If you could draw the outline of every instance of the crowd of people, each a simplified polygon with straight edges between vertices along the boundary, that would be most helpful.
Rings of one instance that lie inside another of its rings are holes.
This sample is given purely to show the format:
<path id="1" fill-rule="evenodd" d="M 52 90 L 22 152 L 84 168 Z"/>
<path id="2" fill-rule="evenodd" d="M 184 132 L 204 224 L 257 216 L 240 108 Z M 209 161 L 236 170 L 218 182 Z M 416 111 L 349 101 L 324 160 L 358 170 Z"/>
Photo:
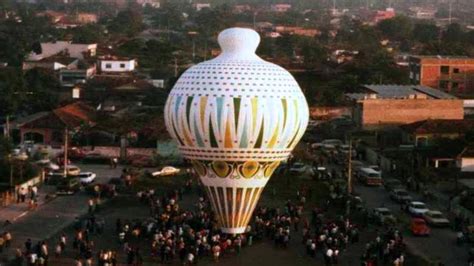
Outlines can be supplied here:
<path id="1" fill-rule="evenodd" d="M 391 228 L 382 234 L 378 234 L 374 241 L 372 241 L 366 244 L 365 250 L 361 257 L 361 265 L 364 266 L 389 265 L 399 266 L 403 266 L 405 262 L 405 245 L 403 241 L 403 236 L 397 229 Z"/>

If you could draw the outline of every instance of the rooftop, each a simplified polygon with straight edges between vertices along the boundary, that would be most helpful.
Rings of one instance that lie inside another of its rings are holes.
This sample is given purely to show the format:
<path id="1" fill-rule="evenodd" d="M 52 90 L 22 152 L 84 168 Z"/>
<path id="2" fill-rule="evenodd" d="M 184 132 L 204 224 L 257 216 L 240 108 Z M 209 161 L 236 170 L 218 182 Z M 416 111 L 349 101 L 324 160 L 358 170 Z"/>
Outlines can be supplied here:
<path id="1" fill-rule="evenodd" d="M 457 99 L 456 97 L 442 91 L 425 86 L 419 85 L 362 85 L 364 92 L 360 93 L 349 93 L 345 95 L 353 100 L 376 99 L 413 99 L 417 98 L 436 99 Z"/>
<path id="2" fill-rule="evenodd" d="M 411 57 L 423 59 L 474 59 L 467 56 L 451 56 L 433 55 L 412 55 Z"/>
<path id="3" fill-rule="evenodd" d="M 460 120 L 446 119 L 448 120 L 438 119 L 434 120 L 428 119 L 430 120 L 424 120 L 400 126 L 403 130 L 409 133 L 416 134 L 437 134 L 460 133 L 464 133 L 474 128 L 474 120 Z"/>

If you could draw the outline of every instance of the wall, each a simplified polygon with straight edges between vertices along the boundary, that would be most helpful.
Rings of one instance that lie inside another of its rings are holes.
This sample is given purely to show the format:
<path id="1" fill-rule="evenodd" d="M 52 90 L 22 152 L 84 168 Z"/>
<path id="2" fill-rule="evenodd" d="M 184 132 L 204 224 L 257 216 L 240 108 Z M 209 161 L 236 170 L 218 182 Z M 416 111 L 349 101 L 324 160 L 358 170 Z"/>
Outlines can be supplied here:
<path id="1" fill-rule="evenodd" d="M 421 77 L 420 84 L 431 87 L 441 89 L 439 85 L 439 81 L 442 80 L 448 81 L 449 83 L 447 91 L 451 91 L 452 82 L 456 82 L 465 86 L 463 90 L 469 92 L 474 92 L 474 79 L 473 75 L 474 69 L 474 59 L 470 58 L 453 58 L 449 59 L 445 58 L 440 59 L 436 58 L 423 58 L 421 61 Z M 440 71 L 441 66 L 449 66 L 449 74 L 444 74 Z M 452 69 L 457 68 L 459 69 L 459 73 L 454 73 Z M 453 89 L 453 93 L 459 92 Z"/>
<path id="2" fill-rule="evenodd" d="M 310 107 L 310 115 L 311 119 L 317 119 L 315 120 L 324 119 L 329 119 L 339 117 L 344 115 L 349 116 L 351 116 L 351 108 L 347 107 Z"/>
<path id="3" fill-rule="evenodd" d="M 135 60 L 125 60 L 121 61 L 117 60 L 101 60 L 100 63 L 100 68 L 102 72 L 127 72 L 134 71 L 135 69 Z M 111 68 L 106 68 L 107 64 L 111 64 Z M 122 64 L 126 65 L 124 67 L 120 67 L 121 63 Z"/>
<path id="4" fill-rule="evenodd" d="M 86 147 L 82 147 L 82 150 L 87 154 L 91 153 L 98 154 L 108 157 L 120 157 L 120 147 L 110 146 L 95 146 L 93 150 L 92 151 L 92 147 L 88 146 Z M 154 148 L 133 148 L 129 147 L 128 149 L 127 147 L 127 156 L 138 155 L 148 156 L 152 156 L 157 150 Z"/>
<path id="5" fill-rule="evenodd" d="M 463 100 L 435 100 L 413 99 L 387 100 L 372 99 L 361 101 L 362 109 L 362 118 L 361 122 L 363 127 L 370 126 L 388 124 L 405 124 L 428 119 L 463 119 L 464 117 Z"/>

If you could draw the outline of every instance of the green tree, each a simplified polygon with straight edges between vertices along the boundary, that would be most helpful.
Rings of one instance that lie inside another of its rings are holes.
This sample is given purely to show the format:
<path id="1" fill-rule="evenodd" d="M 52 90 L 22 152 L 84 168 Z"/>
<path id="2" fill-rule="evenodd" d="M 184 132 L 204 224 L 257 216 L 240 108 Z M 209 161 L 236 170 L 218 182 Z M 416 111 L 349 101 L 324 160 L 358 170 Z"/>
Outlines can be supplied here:
<path id="1" fill-rule="evenodd" d="M 436 25 L 429 23 L 417 23 L 414 25 L 413 34 L 413 38 L 418 41 L 422 43 L 426 43 L 431 42 L 437 40 L 440 34 L 440 30 L 439 29 Z"/>
<path id="2" fill-rule="evenodd" d="M 395 40 L 399 41 L 408 39 L 412 36 L 413 24 L 409 18 L 405 16 L 397 16 L 393 18 L 381 21 L 377 26 L 377 27 L 383 36 L 391 40 Z"/>
<path id="3" fill-rule="evenodd" d="M 132 9 L 130 8 L 119 12 L 115 18 L 111 21 L 108 27 L 109 31 L 113 33 L 120 34 L 124 34 L 130 37 L 136 36 L 139 33 L 144 29 L 143 18 L 141 12 L 137 9 Z"/>

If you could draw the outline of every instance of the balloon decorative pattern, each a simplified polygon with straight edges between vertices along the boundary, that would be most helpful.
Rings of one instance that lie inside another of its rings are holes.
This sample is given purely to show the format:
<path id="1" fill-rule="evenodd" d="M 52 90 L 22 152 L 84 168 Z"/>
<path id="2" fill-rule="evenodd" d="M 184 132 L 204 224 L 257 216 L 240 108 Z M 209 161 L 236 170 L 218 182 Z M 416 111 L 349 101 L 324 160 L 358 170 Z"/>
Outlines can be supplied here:
<path id="1" fill-rule="evenodd" d="M 286 160 L 305 132 L 309 117 L 309 111 L 305 98 L 293 76 L 281 67 L 263 60 L 254 53 L 260 41 L 259 34 L 250 29 L 232 28 L 219 33 L 218 40 L 223 52 L 216 58 L 193 66 L 184 72 L 177 81 L 170 93 L 165 106 L 165 121 L 168 132 L 176 141 L 183 156 L 191 161 L 194 168 L 205 188 L 222 231 L 228 233 L 243 233 L 246 227 L 266 183 L 282 161 Z"/>

